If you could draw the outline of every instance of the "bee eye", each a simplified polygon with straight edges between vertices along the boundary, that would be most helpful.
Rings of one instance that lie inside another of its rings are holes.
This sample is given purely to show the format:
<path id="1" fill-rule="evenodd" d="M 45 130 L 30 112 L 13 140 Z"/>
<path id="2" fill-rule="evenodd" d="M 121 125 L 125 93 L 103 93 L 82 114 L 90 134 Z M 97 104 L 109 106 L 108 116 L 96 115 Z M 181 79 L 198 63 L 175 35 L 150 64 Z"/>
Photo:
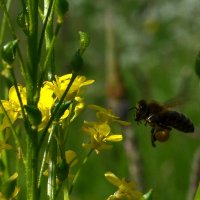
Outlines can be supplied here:
<path id="1" fill-rule="evenodd" d="M 148 109 L 147 106 L 146 102 L 143 100 L 141 100 L 140 102 L 139 100 L 138 107 L 140 111 L 141 112 L 142 112 L 146 113 Z"/>
<path id="2" fill-rule="evenodd" d="M 148 112 L 148 108 L 147 104 L 145 100 L 141 100 L 137 103 L 136 108 L 135 121 L 139 121 L 145 119 L 147 116 Z"/>

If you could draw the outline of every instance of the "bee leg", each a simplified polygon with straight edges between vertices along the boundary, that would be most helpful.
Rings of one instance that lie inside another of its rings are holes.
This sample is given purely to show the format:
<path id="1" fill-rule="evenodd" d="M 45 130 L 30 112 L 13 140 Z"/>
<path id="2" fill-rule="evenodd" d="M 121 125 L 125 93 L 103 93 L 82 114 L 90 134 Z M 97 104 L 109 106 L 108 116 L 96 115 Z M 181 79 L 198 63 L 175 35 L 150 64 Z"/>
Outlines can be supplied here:
<path id="1" fill-rule="evenodd" d="M 155 142 L 157 139 L 155 137 L 154 132 L 155 134 L 155 129 L 153 127 L 151 130 L 151 143 L 153 147 L 156 147 Z"/>

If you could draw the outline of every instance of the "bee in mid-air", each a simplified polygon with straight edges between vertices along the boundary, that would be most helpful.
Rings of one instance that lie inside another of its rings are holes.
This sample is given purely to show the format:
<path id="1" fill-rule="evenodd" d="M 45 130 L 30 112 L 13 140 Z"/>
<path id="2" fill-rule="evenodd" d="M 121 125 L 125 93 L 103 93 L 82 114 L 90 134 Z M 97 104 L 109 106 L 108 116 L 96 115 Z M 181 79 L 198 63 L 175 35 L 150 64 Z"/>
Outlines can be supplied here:
<path id="1" fill-rule="evenodd" d="M 155 141 L 159 140 L 157 141 L 163 142 L 169 139 L 170 132 L 173 128 L 185 133 L 194 132 L 194 126 L 191 120 L 183 114 L 173 110 L 171 110 L 155 101 L 150 102 L 148 103 L 144 100 L 140 100 L 136 105 L 135 109 L 136 109 L 135 119 L 138 123 L 143 122 L 144 122 L 152 127 L 151 132 L 151 142 L 153 147 L 155 147 Z"/>

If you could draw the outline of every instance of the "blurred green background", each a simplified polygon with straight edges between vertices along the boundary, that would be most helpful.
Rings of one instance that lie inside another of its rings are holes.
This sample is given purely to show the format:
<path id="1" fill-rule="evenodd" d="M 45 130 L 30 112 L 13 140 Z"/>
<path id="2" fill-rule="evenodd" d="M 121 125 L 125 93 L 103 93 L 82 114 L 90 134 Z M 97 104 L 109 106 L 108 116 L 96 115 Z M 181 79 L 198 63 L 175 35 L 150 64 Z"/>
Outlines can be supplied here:
<path id="1" fill-rule="evenodd" d="M 111 97 L 106 90 L 107 84 L 112 77 L 109 63 L 117 65 L 125 92 L 123 98 L 129 105 L 122 110 L 128 115 L 127 120 L 131 122 L 131 129 L 134 141 L 134 150 L 138 158 L 138 163 L 131 163 L 126 151 L 126 144 L 114 144 L 112 151 L 105 151 L 98 155 L 93 154 L 83 169 L 78 183 L 75 188 L 72 200 L 103 200 L 117 189 L 110 185 L 103 176 L 106 171 L 113 171 L 117 176 L 135 180 L 134 173 L 130 172 L 131 167 L 139 168 L 140 183 L 142 192 L 146 192 L 152 187 L 154 200 L 167 200 L 171 199 L 180 200 L 191 200 L 191 182 L 195 180 L 190 177 L 198 177 L 193 168 L 198 168 L 194 162 L 194 158 L 199 147 L 200 100 L 199 89 L 199 80 L 195 73 L 194 68 L 195 59 L 200 48 L 200 0 L 182 0 L 178 1 L 170 0 L 137 0 L 115 1 L 69 0 L 70 9 L 55 49 L 57 72 L 58 76 L 69 71 L 69 62 L 78 45 L 78 31 L 84 31 L 90 34 L 91 43 L 84 56 L 85 67 L 82 73 L 89 79 L 96 79 L 95 83 L 87 92 L 87 104 L 107 105 Z M 134 111 L 128 111 L 128 108 L 133 107 L 139 99 L 156 100 L 163 103 L 172 99 L 183 102 L 176 109 L 190 117 L 195 124 L 195 134 L 183 134 L 173 130 L 169 141 L 165 143 L 156 143 L 158 147 L 152 148 L 150 140 L 150 128 L 143 125 L 138 126 L 134 120 Z M 78 155 L 82 156 L 82 133 L 77 133 L 77 127 L 81 127 L 82 121 L 94 119 L 87 115 L 82 115 L 80 120 L 76 121 L 71 128 L 71 139 L 68 147 L 76 151 Z M 14 16 L 21 11 L 13 6 Z M 17 30 L 19 37 L 23 34 L 21 30 Z M 127 129 L 123 131 L 125 138 Z"/>
<path id="2" fill-rule="evenodd" d="M 195 59 L 200 47 L 200 14 L 199 10 L 200 6 L 200 2 L 196 0 L 183 0 L 179 1 L 167 0 L 160 1 L 158 0 L 151 1 L 147 0 L 137 1 L 98 1 L 81 0 L 70 2 L 70 11 L 62 41 L 67 37 L 67 41 L 66 50 L 60 49 L 59 55 L 64 55 L 59 61 L 63 63 L 65 57 L 70 59 L 71 48 L 73 49 L 76 35 L 75 32 L 82 30 L 88 32 L 91 37 L 91 44 L 85 55 L 85 73 L 90 78 L 95 78 L 96 81 L 93 87 L 93 91 L 89 90 L 88 103 L 96 103 L 102 105 L 106 104 L 106 99 L 110 98 L 104 90 L 107 86 L 106 81 L 113 75 L 108 75 L 109 69 L 109 54 L 113 55 L 115 61 L 118 65 L 120 69 L 120 74 L 126 89 L 126 96 L 131 108 L 137 101 L 143 98 L 149 100 L 153 99 L 163 103 L 171 99 L 180 101 L 181 103 L 176 109 L 184 113 L 191 118 L 195 126 L 195 134 L 183 134 L 173 129 L 170 140 L 165 143 L 158 143 L 156 148 L 152 147 L 150 141 L 150 128 L 143 125 L 138 126 L 134 121 L 134 111 L 129 112 L 129 116 L 128 120 L 132 123 L 132 129 L 134 132 L 137 154 L 139 155 L 139 166 L 135 162 L 136 168 L 140 166 L 141 174 L 141 180 L 143 187 L 142 191 L 146 192 L 153 187 L 153 199 L 158 200 L 165 200 L 174 199 L 178 200 L 191 199 L 191 182 L 194 181 L 192 177 L 198 177 L 193 168 L 198 167 L 194 163 L 194 158 L 199 146 L 199 124 L 200 120 L 199 91 L 199 81 L 194 71 L 194 67 Z M 104 152 L 97 156 L 93 155 L 80 178 L 79 186 L 76 189 L 77 195 L 77 199 L 103 199 L 110 194 L 111 189 L 114 193 L 115 189 L 106 182 L 103 173 L 109 170 L 114 172 L 120 177 L 126 177 L 134 180 L 135 177 L 130 177 L 130 161 L 125 151 L 125 145 L 116 144 L 112 152 Z M 110 43 L 108 39 L 113 39 Z M 82 193 L 81 198 L 78 194 Z"/>

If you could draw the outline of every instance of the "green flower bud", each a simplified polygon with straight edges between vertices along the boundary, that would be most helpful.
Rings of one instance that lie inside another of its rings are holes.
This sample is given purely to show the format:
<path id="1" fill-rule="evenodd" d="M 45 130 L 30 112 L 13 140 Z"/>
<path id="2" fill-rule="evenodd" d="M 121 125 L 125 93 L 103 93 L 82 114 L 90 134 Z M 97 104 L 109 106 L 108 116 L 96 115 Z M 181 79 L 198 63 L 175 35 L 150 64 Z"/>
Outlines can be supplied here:
<path id="1" fill-rule="evenodd" d="M 86 32 L 79 31 L 80 43 L 80 51 L 82 55 L 86 49 L 89 45 L 90 43 L 90 39 L 89 34 L 85 33 Z"/>
<path id="2" fill-rule="evenodd" d="M 65 101 L 67 102 L 63 102 L 60 107 L 57 113 L 56 114 L 55 119 L 56 121 L 60 119 L 60 116 L 61 118 L 64 113 L 69 107 L 72 102 L 73 101 Z M 54 107 L 52 108 L 51 113 L 53 113 L 57 107 L 59 103 L 60 102 L 56 103 Z"/>
<path id="3" fill-rule="evenodd" d="M 28 25 L 28 16 L 27 18 L 28 14 L 27 10 L 24 10 L 20 12 L 17 17 L 17 22 L 18 24 L 22 29 L 25 34 L 28 35 L 29 30 Z"/>
<path id="4" fill-rule="evenodd" d="M 195 67 L 195 71 L 198 77 L 200 78 L 200 52 L 199 50 L 197 57 L 196 56 Z"/>
<path id="5" fill-rule="evenodd" d="M 69 5 L 67 1 L 65 0 L 56 0 L 55 3 L 55 7 L 57 14 L 58 19 L 57 20 L 58 23 L 63 23 L 63 20 L 64 16 L 69 9 Z"/>
<path id="6" fill-rule="evenodd" d="M 18 40 L 15 40 L 11 41 L 4 45 L 1 51 L 2 57 L 3 60 L 10 65 L 14 62 L 15 58 L 16 48 L 18 44 Z"/>
<path id="7" fill-rule="evenodd" d="M 56 174 L 57 178 L 61 181 L 63 181 L 67 178 L 69 171 L 69 166 L 65 159 L 64 159 L 56 165 Z"/>
<path id="8" fill-rule="evenodd" d="M 28 118 L 32 125 L 39 125 L 41 123 L 42 117 L 41 111 L 36 107 L 34 106 L 28 105 L 26 105 L 24 106 L 28 115 Z"/>

